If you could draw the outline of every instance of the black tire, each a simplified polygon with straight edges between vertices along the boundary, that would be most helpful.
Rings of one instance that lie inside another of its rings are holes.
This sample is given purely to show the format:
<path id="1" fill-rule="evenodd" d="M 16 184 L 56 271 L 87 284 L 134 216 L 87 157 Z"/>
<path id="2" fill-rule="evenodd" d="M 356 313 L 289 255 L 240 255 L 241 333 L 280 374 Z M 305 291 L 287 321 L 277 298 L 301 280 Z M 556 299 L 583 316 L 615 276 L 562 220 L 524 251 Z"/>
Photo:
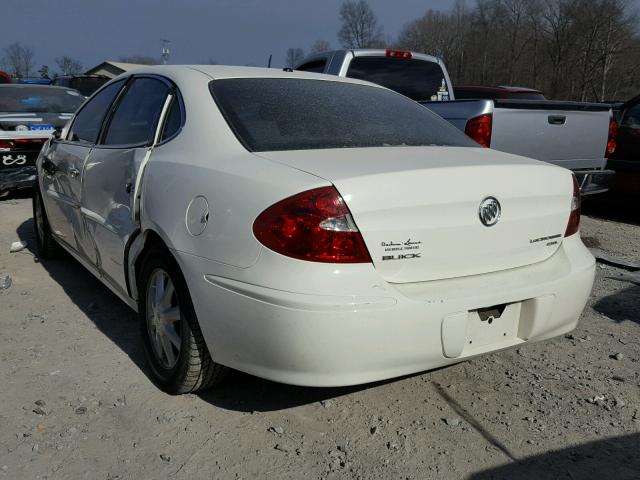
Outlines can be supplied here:
<path id="1" fill-rule="evenodd" d="M 228 369 L 212 360 L 203 337 L 185 280 L 176 261 L 167 249 L 152 247 L 143 258 L 139 274 L 138 288 L 139 296 L 138 305 L 140 324 L 146 358 L 150 366 L 154 381 L 161 389 L 170 394 L 183 394 L 206 389 L 223 380 Z M 167 361 L 166 353 L 158 352 L 158 336 L 153 337 L 158 328 L 153 312 L 148 313 L 149 307 L 154 308 L 150 295 L 153 288 L 152 282 L 165 272 L 173 285 L 175 294 L 171 296 L 171 304 L 178 305 L 179 319 L 172 323 L 175 333 L 179 332 L 179 351 L 175 352 L 176 346 L 168 345 L 176 357 L 174 365 Z"/>
<path id="2" fill-rule="evenodd" d="M 60 256 L 60 247 L 57 243 L 52 234 L 45 210 L 41 193 L 37 184 L 33 190 L 32 202 L 33 208 L 33 213 L 34 231 L 36 242 L 36 255 L 40 258 L 47 260 L 56 258 Z"/>

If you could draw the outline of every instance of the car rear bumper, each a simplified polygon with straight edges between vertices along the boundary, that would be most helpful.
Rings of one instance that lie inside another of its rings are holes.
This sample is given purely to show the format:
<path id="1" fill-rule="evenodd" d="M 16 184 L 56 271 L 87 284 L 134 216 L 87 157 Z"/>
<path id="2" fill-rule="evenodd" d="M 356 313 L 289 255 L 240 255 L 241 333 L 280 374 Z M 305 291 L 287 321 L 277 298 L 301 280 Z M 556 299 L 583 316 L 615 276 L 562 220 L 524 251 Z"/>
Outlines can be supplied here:
<path id="1" fill-rule="evenodd" d="M 553 257 L 534 265 L 482 275 L 437 281 L 391 285 L 380 296 L 338 295 L 311 295 L 272 289 L 203 273 L 205 262 L 198 258 L 177 253 L 182 268 L 198 275 L 188 275 L 190 290 L 207 344 L 215 361 L 242 371 L 279 382 L 309 386 L 339 386 L 360 384 L 428 370 L 533 341 L 543 340 L 574 330 L 591 290 L 595 269 L 594 259 L 576 234 L 566 239 Z M 498 305 L 506 307 L 500 317 L 482 321 L 477 310 Z"/>
<path id="2" fill-rule="evenodd" d="M 27 166 L 22 168 L 9 171 L 0 171 L 0 197 L 6 196 L 11 192 L 19 190 L 30 189 L 32 188 L 36 180 L 36 168 L 33 166 Z"/>
<path id="3" fill-rule="evenodd" d="M 611 189 L 615 181 L 616 172 L 612 170 L 595 169 L 593 170 L 575 170 L 574 173 L 578 181 L 582 195 L 590 195 L 604 193 Z"/>

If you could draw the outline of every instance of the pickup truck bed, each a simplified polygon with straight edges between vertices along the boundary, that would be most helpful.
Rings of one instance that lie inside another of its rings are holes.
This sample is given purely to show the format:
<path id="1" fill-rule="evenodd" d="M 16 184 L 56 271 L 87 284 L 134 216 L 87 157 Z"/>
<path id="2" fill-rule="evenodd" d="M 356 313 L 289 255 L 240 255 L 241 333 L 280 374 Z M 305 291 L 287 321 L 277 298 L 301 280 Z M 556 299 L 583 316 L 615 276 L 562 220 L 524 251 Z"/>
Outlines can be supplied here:
<path id="1" fill-rule="evenodd" d="M 462 131 L 466 131 L 469 120 L 483 116 L 490 116 L 490 147 L 501 151 L 525 156 L 559 165 L 574 171 L 578 177 L 584 194 L 600 193 L 607 190 L 615 173 L 605 169 L 607 160 L 604 151 L 607 144 L 610 118 L 610 107 L 604 104 L 542 100 L 516 100 L 504 99 L 484 100 L 459 100 L 452 102 L 420 102 L 425 106 L 450 122 Z"/>

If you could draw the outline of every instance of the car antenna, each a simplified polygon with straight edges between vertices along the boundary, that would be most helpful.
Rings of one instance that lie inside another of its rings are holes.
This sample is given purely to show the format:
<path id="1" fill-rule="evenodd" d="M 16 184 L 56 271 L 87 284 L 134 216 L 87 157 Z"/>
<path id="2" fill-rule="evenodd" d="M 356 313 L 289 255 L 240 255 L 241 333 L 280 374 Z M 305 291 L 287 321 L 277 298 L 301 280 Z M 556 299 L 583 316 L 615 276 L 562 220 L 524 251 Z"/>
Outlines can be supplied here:
<path id="1" fill-rule="evenodd" d="M 271 68 L 272 56 L 272 54 L 269 55 L 269 56 L 267 68 Z"/>

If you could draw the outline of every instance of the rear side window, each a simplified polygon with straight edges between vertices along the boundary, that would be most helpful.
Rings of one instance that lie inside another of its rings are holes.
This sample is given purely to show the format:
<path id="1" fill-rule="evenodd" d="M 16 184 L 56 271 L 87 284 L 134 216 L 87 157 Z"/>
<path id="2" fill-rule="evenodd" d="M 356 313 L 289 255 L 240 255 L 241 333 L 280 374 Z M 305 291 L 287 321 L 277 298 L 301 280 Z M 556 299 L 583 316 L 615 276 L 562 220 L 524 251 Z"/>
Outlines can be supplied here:
<path id="1" fill-rule="evenodd" d="M 498 98 L 497 94 L 492 91 L 480 91 L 460 89 L 454 88 L 455 97 L 457 100 L 470 99 L 487 99 L 492 100 Z"/>
<path id="2" fill-rule="evenodd" d="M 514 93 L 510 93 L 504 98 L 519 100 L 547 100 L 542 93 L 534 92 L 516 92 Z"/>
<path id="3" fill-rule="evenodd" d="M 210 88 L 219 107 L 230 126 L 242 143 L 251 151 L 271 151 L 362 147 L 443 145 L 473 147 L 477 145 L 456 128 L 421 105 L 393 92 L 378 87 L 330 81 L 283 78 L 216 79 L 210 83 Z"/>
<path id="4" fill-rule="evenodd" d="M 109 85 L 92 97 L 76 116 L 73 122 L 68 138 L 69 140 L 92 144 L 96 142 L 103 121 L 114 99 L 124 83 L 124 80 L 120 80 Z"/>
<path id="5" fill-rule="evenodd" d="M 640 129 L 640 103 L 638 103 L 633 106 L 627 110 L 621 123 L 621 126 L 633 129 Z"/>
<path id="6" fill-rule="evenodd" d="M 318 73 L 323 73 L 325 69 L 326 64 L 326 60 L 321 60 L 306 63 L 295 69 L 297 70 Z"/>
<path id="7" fill-rule="evenodd" d="M 163 126 L 162 133 L 159 141 L 164 141 L 174 136 L 180 129 L 182 125 L 182 114 L 180 102 L 178 97 L 174 96 Z"/>
<path id="8" fill-rule="evenodd" d="M 347 73 L 347 77 L 369 81 L 386 87 L 417 101 L 430 101 L 440 88 L 444 79 L 444 74 L 441 67 L 437 63 L 414 59 L 401 59 L 382 57 L 356 57 L 351 60 Z"/>
<path id="9" fill-rule="evenodd" d="M 140 145 L 147 144 L 153 138 L 164 102 L 169 91 L 169 86 L 160 80 L 153 78 L 136 78 L 127 90 L 119 103 L 109 124 L 103 143 L 105 145 Z"/>

